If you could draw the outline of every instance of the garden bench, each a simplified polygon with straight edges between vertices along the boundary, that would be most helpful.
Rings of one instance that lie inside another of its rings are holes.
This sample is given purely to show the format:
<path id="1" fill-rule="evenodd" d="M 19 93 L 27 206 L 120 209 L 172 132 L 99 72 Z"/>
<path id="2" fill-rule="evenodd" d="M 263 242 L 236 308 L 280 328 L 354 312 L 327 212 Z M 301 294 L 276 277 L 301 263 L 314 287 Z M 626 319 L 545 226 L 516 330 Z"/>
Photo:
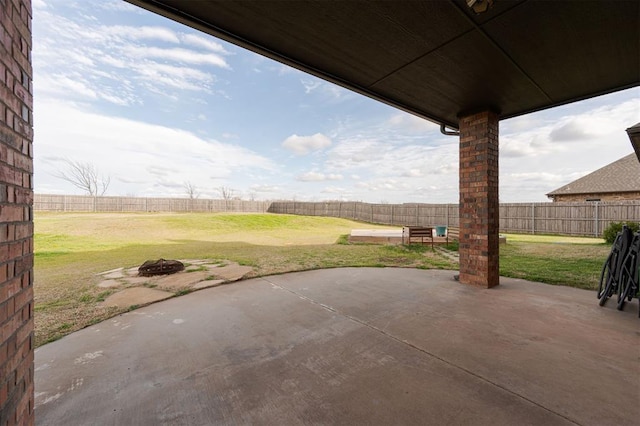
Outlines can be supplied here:
<path id="1" fill-rule="evenodd" d="M 403 244 L 411 244 L 412 239 L 416 239 L 419 238 L 421 244 L 424 244 L 426 238 L 430 242 L 433 249 L 434 241 L 433 237 L 434 227 L 405 226 L 403 229 L 403 235 L 402 240 Z"/>

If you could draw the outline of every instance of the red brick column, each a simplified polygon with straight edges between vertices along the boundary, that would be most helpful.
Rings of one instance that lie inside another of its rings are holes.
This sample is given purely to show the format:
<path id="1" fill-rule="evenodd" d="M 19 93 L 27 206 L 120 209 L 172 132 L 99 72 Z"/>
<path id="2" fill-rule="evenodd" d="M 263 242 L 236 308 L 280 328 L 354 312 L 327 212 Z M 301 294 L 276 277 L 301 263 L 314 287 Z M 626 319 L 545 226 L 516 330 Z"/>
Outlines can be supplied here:
<path id="1" fill-rule="evenodd" d="M 32 215 L 33 193 L 32 185 L 33 169 L 32 91 L 31 44 L 31 0 L 0 0 L 0 425 L 29 425 L 34 423 L 34 408 L 33 361 L 34 357 L 33 336 L 33 226 Z"/>
<path id="2" fill-rule="evenodd" d="M 488 288 L 499 285 L 499 220 L 498 115 L 490 111 L 484 111 L 479 113 L 462 116 L 459 121 L 460 137 L 460 168 L 459 172 L 460 200 L 459 214 L 460 218 L 459 254 L 460 258 L 460 282 Z"/>

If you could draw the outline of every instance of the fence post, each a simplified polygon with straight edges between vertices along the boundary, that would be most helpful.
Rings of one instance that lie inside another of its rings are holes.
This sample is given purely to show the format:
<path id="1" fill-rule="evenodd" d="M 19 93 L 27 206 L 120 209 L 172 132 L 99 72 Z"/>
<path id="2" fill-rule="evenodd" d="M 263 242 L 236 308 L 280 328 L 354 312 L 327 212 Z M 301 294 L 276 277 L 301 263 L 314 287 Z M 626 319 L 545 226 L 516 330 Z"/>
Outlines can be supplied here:
<path id="1" fill-rule="evenodd" d="M 535 229 L 535 204 L 532 204 L 532 234 L 535 234 L 536 230 Z"/>
<path id="2" fill-rule="evenodd" d="M 446 204 L 445 209 L 445 220 L 447 228 L 449 228 L 449 204 Z"/>
<path id="3" fill-rule="evenodd" d="M 595 220 L 594 229 L 595 237 L 597 238 L 599 235 L 599 203 L 597 200 L 595 203 L 594 209 L 595 207 Z"/>

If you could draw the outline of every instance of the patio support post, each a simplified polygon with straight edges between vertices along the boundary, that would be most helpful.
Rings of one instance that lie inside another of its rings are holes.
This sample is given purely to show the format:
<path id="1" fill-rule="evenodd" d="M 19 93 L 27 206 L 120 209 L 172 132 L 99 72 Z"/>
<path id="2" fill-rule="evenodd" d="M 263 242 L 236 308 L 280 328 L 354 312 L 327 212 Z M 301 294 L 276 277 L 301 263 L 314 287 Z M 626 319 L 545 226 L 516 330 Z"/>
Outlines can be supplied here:
<path id="1" fill-rule="evenodd" d="M 461 115 L 459 123 L 460 137 L 459 181 L 460 195 L 459 206 L 460 228 L 459 242 L 460 268 L 459 282 L 487 288 L 493 287 L 499 284 L 499 228 L 498 133 L 499 121 L 498 114 L 490 110 L 485 110 L 477 113 Z"/>

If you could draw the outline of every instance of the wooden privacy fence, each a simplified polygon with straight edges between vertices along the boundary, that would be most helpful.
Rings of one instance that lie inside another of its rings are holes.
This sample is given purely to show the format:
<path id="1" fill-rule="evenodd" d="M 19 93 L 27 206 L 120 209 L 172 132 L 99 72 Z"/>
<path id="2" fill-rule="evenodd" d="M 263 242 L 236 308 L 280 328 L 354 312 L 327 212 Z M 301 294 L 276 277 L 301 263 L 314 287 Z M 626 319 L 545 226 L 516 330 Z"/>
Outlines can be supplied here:
<path id="1" fill-rule="evenodd" d="M 255 201 L 175 198 L 103 197 L 34 194 L 34 211 L 80 212 L 264 212 L 316 216 L 340 217 L 365 222 L 401 226 L 430 226 L 441 225 L 459 228 L 458 204 L 373 204 L 358 202 L 331 202 Z M 611 222 L 640 222 L 640 201 L 618 201 L 612 202 L 562 203 L 504 203 L 500 205 L 500 232 L 588 236 L 601 236 L 603 231 Z"/>
<path id="2" fill-rule="evenodd" d="M 617 201 L 611 202 L 566 203 L 504 203 L 500 205 L 500 232 L 586 236 L 601 236 L 604 229 L 612 222 L 640 222 L 640 201 Z M 268 210 L 272 213 L 341 217 L 360 221 L 398 226 L 425 226 L 444 225 L 450 227 L 459 227 L 458 204 L 373 204 L 357 202 L 272 202 Z"/>
<path id="3" fill-rule="evenodd" d="M 459 223 L 458 218 L 458 204 L 373 204 L 358 202 L 284 202 L 276 201 L 271 203 L 268 211 L 272 213 L 318 216 L 338 217 L 373 223 L 403 226 L 418 226 L 443 225 L 457 227 Z"/>
<path id="4" fill-rule="evenodd" d="M 34 194 L 34 211 L 80 212 L 266 212 L 271 202 L 265 201 L 251 201 L 235 200 L 168 198 L 113 197 L 109 196 L 96 197 L 88 196 L 54 195 Z"/>

